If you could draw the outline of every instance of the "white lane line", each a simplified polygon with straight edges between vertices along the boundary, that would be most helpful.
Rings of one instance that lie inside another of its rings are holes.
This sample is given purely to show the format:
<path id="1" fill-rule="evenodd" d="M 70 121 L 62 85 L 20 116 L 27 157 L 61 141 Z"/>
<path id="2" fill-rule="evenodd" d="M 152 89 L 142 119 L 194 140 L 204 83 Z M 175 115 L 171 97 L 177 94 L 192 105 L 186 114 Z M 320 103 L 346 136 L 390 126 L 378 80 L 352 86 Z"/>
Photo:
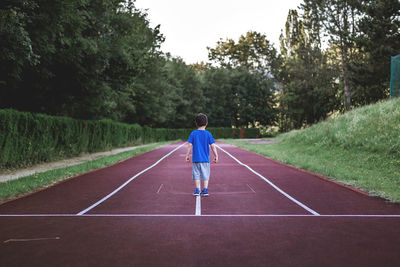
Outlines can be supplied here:
<path id="1" fill-rule="evenodd" d="M 156 193 L 159 194 L 159 191 L 160 193 L 162 186 L 163 188 L 163 185 L 162 183 Z"/>
<path id="2" fill-rule="evenodd" d="M 195 212 L 195 216 L 201 216 L 201 198 L 200 196 L 196 196 L 196 203 Z"/>
<path id="3" fill-rule="evenodd" d="M 217 147 L 228 155 L 241 165 L 245 167 L 258 176 L 273 187 L 276 190 L 295 203 L 314 215 L 320 215 L 320 214 L 308 207 L 302 203 L 295 199 L 285 192 L 278 187 L 269 180 L 257 172 L 252 169 L 252 168 L 245 164 L 240 161 L 228 152 L 222 148 L 220 146 L 216 145 Z"/>
<path id="4" fill-rule="evenodd" d="M 76 214 L 78 215 L 82 215 L 94 208 L 109 198 L 115 194 L 128 184 L 137 177 L 142 174 L 154 167 L 158 164 L 164 159 L 183 146 L 186 143 L 183 143 L 171 151 L 156 162 L 152 165 L 138 173 L 123 184 L 115 190 L 106 196 L 89 207 Z"/>
<path id="5" fill-rule="evenodd" d="M 256 193 L 254 189 L 248 184 L 246 184 L 250 189 L 253 193 Z"/>
<path id="6" fill-rule="evenodd" d="M 222 215 L 214 214 L 209 214 L 207 215 L 203 214 L 202 217 L 315 217 L 313 218 L 320 217 L 350 217 L 348 218 L 360 217 L 369 218 L 367 217 L 376 218 L 400 218 L 400 215 L 319 215 L 317 216 L 309 214 L 220 214 Z"/>
<path id="7" fill-rule="evenodd" d="M 22 239 L 9 239 L 4 241 L 3 243 L 16 242 L 24 242 L 35 241 L 52 240 L 58 240 L 61 238 L 59 237 L 50 237 L 48 238 L 38 238 Z"/>
<path id="8" fill-rule="evenodd" d="M 311 214 L 199 214 L 203 217 L 309 217 L 316 218 L 323 217 L 362 218 L 400 218 L 400 214 L 349 214 L 328 214 L 316 216 Z M 195 214 L 85 214 L 81 215 L 73 214 L 0 214 L 0 217 L 195 217 L 200 216 Z"/>
<path id="9" fill-rule="evenodd" d="M 317 216 L 309 214 L 220 214 L 222 215 L 216 214 L 209 214 L 207 215 L 203 214 L 202 217 L 315 217 L 313 218 L 320 217 L 350 217 L 348 218 L 355 217 L 360 217 L 369 218 L 367 217 L 376 218 L 400 218 L 400 215 L 319 215 Z"/>

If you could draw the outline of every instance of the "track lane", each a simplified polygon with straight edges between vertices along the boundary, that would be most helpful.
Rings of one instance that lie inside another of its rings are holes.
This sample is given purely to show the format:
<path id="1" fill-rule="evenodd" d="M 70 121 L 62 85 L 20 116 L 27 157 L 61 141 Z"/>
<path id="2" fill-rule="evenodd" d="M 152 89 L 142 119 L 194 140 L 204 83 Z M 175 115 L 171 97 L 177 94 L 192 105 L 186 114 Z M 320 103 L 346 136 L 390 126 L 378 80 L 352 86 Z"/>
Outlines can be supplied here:
<path id="1" fill-rule="evenodd" d="M 99 205 L 87 213 L 89 214 L 194 214 L 195 208 L 195 199 L 192 194 L 193 192 L 193 185 L 190 177 L 191 173 L 191 165 L 184 162 L 184 158 L 181 155 L 186 148 L 182 147 L 177 151 L 158 165 L 133 181 L 116 194 Z"/>
<path id="2" fill-rule="evenodd" d="M 246 168 L 250 173 L 256 176 L 266 183 L 269 187 L 277 192 L 292 202 L 296 205 L 300 207 L 310 213 L 314 215 L 320 215 L 316 211 L 305 205 L 299 201 L 288 194 L 269 180 L 265 177 L 259 173 L 255 171 L 250 167 L 239 160 L 234 156 L 223 148 L 221 148 L 225 145 L 221 144 L 216 146 L 218 147 L 217 148 L 228 156 L 235 161 L 235 163 L 242 167 Z M 245 184 L 251 191 L 253 193 L 257 194 L 253 187 L 248 184 L 246 180 L 242 178 L 242 186 Z M 265 183 L 264 186 L 258 187 L 257 186 L 257 190 L 259 190 L 259 188 L 265 188 Z M 238 167 L 238 166 L 233 164 L 231 168 Z M 257 203 L 252 204 L 257 206 Z M 272 194 L 271 196 L 267 196 L 269 197 L 273 197 Z M 251 176 L 250 176 L 248 177 L 255 178 Z"/>
<path id="3" fill-rule="evenodd" d="M 79 212 L 77 215 L 82 215 L 96 208 L 115 195 L 128 187 L 130 183 L 140 176 L 143 177 L 143 176 L 152 177 L 147 179 L 141 177 L 142 185 L 144 181 L 144 188 L 140 188 L 138 185 L 134 186 L 135 190 L 140 189 L 143 191 L 135 192 L 131 192 L 129 199 L 127 199 L 127 202 L 117 203 L 117 205 L 112 207 L 117 209 L 122 203 L 126 208 L 132 201 L 136 202 L 135 196 L 146 195 L 153 195 L 154 191 L 149 190 L 153 184 L 157 184 L 157 180 L 159 180 L 165 177 L 165 175 L 157 176 L 156 174 L 160 172 L 152 170 L 163 161 L 168 163 L 168 158 L 175 152 L 183 147 L 184 143 L 180 144 L 168 153 L 162 157 L 155 163 L 136 174 L 116 189 L 89 207 Z M 156 193 L 158 197 L 163 185 L 163 184 L 162 183 Z M 144 202 L 141 206 L 143 206 L 146 210 L 148 203 Z M 154 173 L 149 175 L 147 172 Z M 172 164 L 166 164 L 170 166 L 174 164 Z M 154 178 L 156 180 L 154 183 Z"/>
<path id="4" fill-rule="evenodd" d="M 65 218 L 24 218 L 0 218 L 0 262 L 2 266 L 160 266 L 400 266 L 400 241 L 399 218 L 333 218 L 317 216 L 299 217 L 176 217 L 82 217 L 76 216 Z M 59 240 L 47 240 L 27 242 L 3 242 L 12 238 L 33 239 L 41 237 L 59 237 Z M 205 250 L 208 253 L 198 253 Z"/>
<path id="5" fill-rule="evenodd" d="M 119 192 L 91 210 L 87 214 L 157 214 L 188 215 L 196 213 L 196 198 L 192 197 L 193 183 L 191 179 L 191 164 L 184 161 L 186 147 L 184 146 L 157 165 L 124 187 Z M 212 197 L 201 197 L 201 209 L 197 210 L 198 215 L 217 214 L 310 214 L 307 210 L 294 203 L 242 166 L 223 153 L 219 153 L 221 161 L 217 164 L 211 163 L 211 178 L 209 187 Z"/>
<path id="6" fill-rule="evenodd" d="M 314 176 L 277 163 L 257 154 L 243 150 L 227 144 L 222 144 L 223 148 L 258 172 L 266 177 L 296 199 L 322 214 L 343 215 L 381 215 L 400 214 L 399 204 L 388 203 L 380 199 L 365 196 L 338 185 L 319 179 Z M 132 176 L 155 162 L 183 142 L 166 146 L 130 159 L 110 167 L 85 174 L 30 196 L 0 205 L 0 214 L 76 214 L 108 194 Z M 99 214 L 193 214 L 195 210 L 195 200 L 191 196 L 193 189 L 193 184 L 190 178 L 191 164 L 184 163 L 185 145 L 162 162 L 129 186 L 126 193 L 117 194 L 117 198 L 95 209 L 92 213 Z M 212 214 L 285 215 L 310 214 L 286 199 L 261 179 L 220 151 L 220 163 L 211 165 L 210 198 L 202 198 L 202 215 Z"/>
<path id="7" fill-rule="evenodd" d="M 352 215 L 365 215 L 369 214 L 374 215 L 395 214 L 400 215 L 400 205 L 395 203 L 391 203 L 383 199 L 375 197 L 371 197 L 332 182 L 322 179 L 311 173 L 305 172 L 274 161 L 258 154 L 230 145 L 224 145 L 224 149 L 231 153 L 241 161 L 270 180 L 280 188 L 296 199 L 317 211 L 321 214 Z"/>
<path id="8" fill-rule="evenodd" d="M 388 217 L 364 216 L 362 211 L 372 212 L 371 205 L 358 208 L 359 214 L 334 215 L 347 210 L 339 204 L 332 203 L 332 215 L 314 216 L 285 197 L 253 173 L 226 155 L 220 152 L 220 163 L 211 165 L 210 197 L 201 198 L 202 216 L 194 216 L 195 199 L 191 194 L 193 190 L 193 183 L 190 178 L 191 164 L 184 162 L 184 147 L 130 183 L 116 194 L 83 216 L 76 216 L 75 213 L 108 194 L 121 184 L 106 176 L 120 173 L 121 164 L 115 170 L 106 168 L 108 174 L 100 172 L 98 180 L 90 175 L 77 178 L 17 201 L 0 205 L 0 214 L 14 213 L 13 206 L 22 213 L 24 204 L 28 212 L 39 211 L 37 215 L 29 217 L 0 217 L 0 265 L 11 266 L 188 266 L 354 266 L 400 266 L 400 217 Z M 230 153 L 269 179 L 287 193 L 319 212 L 320 208 L 329 211 L 325 200 L 321 200 L 316 187 L 322 181 L 311 175 L 293 179 L 292 172 L 261 157 L 228 145 L 223 145 Z M 349 213 L 359 203 L 365 203 L 363 195 L 324 181 L 322 192 L 328 193 L 330 201 L 335 202 L 335 197 L 343 197 L 335 191 L 345 192 L 344 199 L 350 203 Z M 178 145 L 173 144 L 143 157 L 138 156 L 127 161 L 123 168 L 144 170 Z M 382 206 L 383 211 L 397 214 L 396 204 L 389 210 L 384 201 L 371 198 L 376 208 Z M 64 207 L 57 198 L 64 198 L 68 205 L 77 203 L 76 208 Z M 54 192 L 62 193 L 62 189 L 68 189 L 66 194 L 58 196 Z M 59 215 L 49 215 L 50 211 L 61 211 Z M 127 181 L 126 177 L 116 175 L 117 179 Z M 328 192 L 332 185 L 336 187 L 332 194 Z M 42 207 L 30 206 L 39 204 L 48 206 Z M 81 189 L 82 184 L 88 186 L 85 190 Z M 68 199 L 69 195 L 79 199 Z M 347 198 L 350 191 L 353 198 Z M 319 197 L 313 200 L 313 193 Z M 27 240 L 15 242 L 9 240 Z"/>
<path id="9" fill-rule="evenodd" d="M 134 175 L 153 164 L 176 147 L 178 144 L 170 144 L 128 159 L 124 161 L 108 167 L 97 170 L 66 180 L 61 183 L 43 190 L 15 200 L 0 205 L 0 214 L 76 214 L 90 206 L 95 202 L 107 195 L 129 179 Z"/>
<path id="10" fill-rule="evenodd" d="M 202 215 L 223 214 L 227 215 L 250 214 L 281 214 L 285 215 L 292 214 L 299 214 L 306 215 L 310 213 L 288 199 L 247 169 L 239 164 L 219 149 L 219 162 L 216 164 L 211 164 L 211 175 L 209 188 L 210 196 L 202 198 Z"/>

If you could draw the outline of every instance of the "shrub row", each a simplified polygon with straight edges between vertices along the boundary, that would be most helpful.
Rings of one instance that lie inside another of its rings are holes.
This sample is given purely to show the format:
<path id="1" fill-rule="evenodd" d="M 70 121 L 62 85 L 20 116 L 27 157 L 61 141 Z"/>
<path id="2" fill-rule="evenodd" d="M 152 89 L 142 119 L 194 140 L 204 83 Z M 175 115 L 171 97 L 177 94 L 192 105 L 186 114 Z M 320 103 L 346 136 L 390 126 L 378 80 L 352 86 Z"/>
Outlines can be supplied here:
<path id="1" fill-rule="evenodd" d="M 78 155 L 82 153 L 89 153 L 108 150 L 112 148 L 128 146 L 168 140 L 186 140 L 192 129 L 168 129 L 144 127 L 137 124 L 128 124 L 116 122 L 110 120 L 86 121 L 63 117 L 59 117 L 21 112 L 10 109 L 0 110 L 0 169 L 13 168 L 21 167 Z M 213 134 L 215 138 L 247 138 L 258 137 L 258 129 L 209 128 L 208 130 Z"/>
<path id="2" fill-rule="evenodd" d="M 214 138 L 257 138 L 260 136 L 260 132 L 258 128 L 248 128 L 244 129 L 230 128 L 215 128 L 211 127 L 206 129 L 211 132 L 213 134 Z"/>

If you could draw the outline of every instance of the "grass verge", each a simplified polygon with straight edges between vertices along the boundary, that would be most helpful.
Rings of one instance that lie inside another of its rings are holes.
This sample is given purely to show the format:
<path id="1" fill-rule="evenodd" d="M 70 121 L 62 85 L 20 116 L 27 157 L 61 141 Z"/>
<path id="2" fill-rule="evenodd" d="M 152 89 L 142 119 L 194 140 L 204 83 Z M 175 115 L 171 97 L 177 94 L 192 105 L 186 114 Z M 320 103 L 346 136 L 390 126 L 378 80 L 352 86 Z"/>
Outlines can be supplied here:
<path id="1" fill-rule="evenodd" d="M 136 155 L 138 155 L 157 148 L 166 144 L 172 143 L 174 141 L 169 141 L 167 142 L 162 142 L 119 153 L 114 155 L 104 157 L 91 161 L 86 162 L 81 164 L 68 167 L 51 170 L 42 173 L 38 173 L 17 179 L 0 183 L 0 201 L 3 201 L 30 193 L 42 188 L 50 186 L 62 180 L 100 168 L 112 165 L 116 163 Z"/>
<path id="2" fill-rule="evenodd" d="M 256 144 L 242 141 L 226 140 L 227 142 L 300 168 L 312 171 L 354 187 L 367 191 L 370 195 L 382 197 L 394 202 L 400 202 L 400 97 L 353 109 L 339 116 L 327 120 L 302 130 L 295 130 L 276 137 L 282 142 L 269 144 Z"/>
<path id="3" fill-rule="evenodd" d="M 260 144 L 230 139 L 225 139 L 220 141 L 222 141 L 271 158 L 284 163 L 320 174 L 326 177 L 368 192 L 370 195 L 382 197 L 393 202 L 400 202 L 400 185 L 399 178 L 400 161 L 390 157 L 384 157 L 380 154 L 361 150 L 348 150 L 341 147 L 331 147 L 327 148 L 282 140 L 278 143 Z"/>

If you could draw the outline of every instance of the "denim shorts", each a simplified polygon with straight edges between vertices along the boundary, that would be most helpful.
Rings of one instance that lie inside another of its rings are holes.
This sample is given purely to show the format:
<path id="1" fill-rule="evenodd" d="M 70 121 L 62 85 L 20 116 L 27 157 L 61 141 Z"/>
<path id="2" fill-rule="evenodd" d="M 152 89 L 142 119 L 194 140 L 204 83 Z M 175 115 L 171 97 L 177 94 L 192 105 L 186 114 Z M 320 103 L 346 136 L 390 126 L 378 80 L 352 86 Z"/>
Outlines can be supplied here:
<path id="1" fill-rule="evenodd" d="M 197 163 L 193 163 L 192 166 L 192 178 L 193 180 L 197 180 L 208 181 L 210 177 L 210 163 L 208 162 L 201 162 Z"/>

